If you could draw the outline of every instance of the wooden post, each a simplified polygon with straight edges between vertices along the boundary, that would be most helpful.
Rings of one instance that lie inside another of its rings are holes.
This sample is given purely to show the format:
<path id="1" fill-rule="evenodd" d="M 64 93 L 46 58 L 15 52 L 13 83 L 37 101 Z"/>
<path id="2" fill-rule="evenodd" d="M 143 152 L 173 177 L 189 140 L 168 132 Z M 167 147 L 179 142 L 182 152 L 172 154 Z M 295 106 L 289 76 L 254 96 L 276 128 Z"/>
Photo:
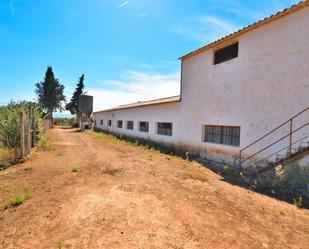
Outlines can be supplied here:
<path id="1" fill-rule="evenodd" d="M 32 147 L 35 147 L 36 145 L 36 133 L 35 118 L 35 113 L 33 108 L 32 111 L 32 119 L 31 117 L 32 125 Z"/>
<path id="2" fill-rule="evenodd" d="M 31 127 L 32 129 L 31 124 L 32 126 L 31 121 L 31 110 L 29 107 L 29 111 L 27 121 L 27 152 L 26 150 L 27 155 L 30 153 L 31 149 Z"/>
<path id="3" fill-rule="evenodd" d="M 24 114 L 22 111 L 20 114 L 20 141 L 21 157 L 24 158 L 25 158 L 25 146 L 24 139 L 25 135 L 24 130 L 24 123 L 25 117 L 24 119 Z"/>

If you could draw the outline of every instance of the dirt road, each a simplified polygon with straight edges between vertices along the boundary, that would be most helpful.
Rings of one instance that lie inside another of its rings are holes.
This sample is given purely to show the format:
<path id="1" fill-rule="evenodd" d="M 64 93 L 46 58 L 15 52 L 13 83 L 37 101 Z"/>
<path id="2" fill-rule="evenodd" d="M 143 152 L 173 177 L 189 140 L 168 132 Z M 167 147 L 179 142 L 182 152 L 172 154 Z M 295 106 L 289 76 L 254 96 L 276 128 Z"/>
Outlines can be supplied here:
<path id="1" fill-rule="evenodd" d="M 176 249 L 233 248 L 298 248 L 309 249 L 309 210 L 301 210 L 291 205 L 224 182 L 220 177 L 196 164 L 107 137 L 100 139 L 89 134 L 73 132 L 73 130 L 54 129 L 49 132 L 55 146 L 54 150 L 46 152 L 35 152 L 27 162 L 0 173 L 0 206 L 4 206 L 11 198 L 25 189 L 31 190 L 32 198 L 18 207 L 12 207 L 0 212 L 0 248 L 7 249 L 15 248 L 22 249 L 60 248 L 123 249 L 139 248 L 143 249 L 168 248 Z"/>

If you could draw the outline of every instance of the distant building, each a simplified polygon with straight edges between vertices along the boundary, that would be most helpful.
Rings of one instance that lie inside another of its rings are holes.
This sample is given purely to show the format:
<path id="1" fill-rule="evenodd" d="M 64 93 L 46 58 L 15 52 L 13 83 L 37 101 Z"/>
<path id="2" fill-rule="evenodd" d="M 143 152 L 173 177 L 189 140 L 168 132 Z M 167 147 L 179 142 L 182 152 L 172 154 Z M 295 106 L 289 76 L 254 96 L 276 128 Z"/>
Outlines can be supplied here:
<path id="1" fill-rule="evenodd" d="M 242 159 L 254 154 L 253 159 L 258 160 L 272 154 L 272 158 L 280 156 L 280 148 L 285 153 L 308 142 L 309 127 L 306 125 L 294 133 L 292 143 L 289 135 L 271 146 L 271 144 L 287 134 L 301 126 L 309 122 L 309 112 L 307 108 L 309 104 L 309 2 L 305 1 L 245 28 L 181 57 L 181 92 L 180 96 L 126 105 L 94 113 L 95 126 L 100 129 L 129 136 L 148 139 L 161 143 L 172 144 L 212 160 L 232 162 L 239 157 L 240 150 L 260 138 L 264 138 L 242 152 Z M 305 111 L 294 119 L 292 125 L 288 122 L 270 134 L 272 130 L 305 109 Z"/>

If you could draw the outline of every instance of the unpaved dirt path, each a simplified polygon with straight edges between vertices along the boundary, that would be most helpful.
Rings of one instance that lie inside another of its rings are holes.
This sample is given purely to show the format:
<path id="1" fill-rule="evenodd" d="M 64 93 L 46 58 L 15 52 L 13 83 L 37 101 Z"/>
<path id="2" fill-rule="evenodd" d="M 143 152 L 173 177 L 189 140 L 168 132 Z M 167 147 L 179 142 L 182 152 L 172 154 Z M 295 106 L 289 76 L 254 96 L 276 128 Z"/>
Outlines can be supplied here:
<path id="1" fill-rule="evenodd" d="M 298 248 L 309 249 L 309 211 L 300 210 L 292 205 L 229 184 L 221 180 L 220 177 L 194 163 L 190 163 L 175 157 L 167 156 L 154 151 L 115 140 L 107 137 L 100 139 L 84 133 L 77 133 L 72 130 L 52 129 L 49 134 L 54 139 L 55 150 L 47 152 L 35 152 L 27 162 L 0 173 L 0 206 L 8 202 L 12 197 L 26 188 L 31 189 L 33 198 L 16 208 L 10 208 L 0 212 L 0 248 L 7 249 L 76 248 L 107 249 L 142 249 L 169 248 L 173 249 L 238 248 Z M 192 174 L 208 178 L 203 182 L 183 177 Z M 75 173 L 71 170 L 74 165 L 79 167 L 80 171 Z"/>

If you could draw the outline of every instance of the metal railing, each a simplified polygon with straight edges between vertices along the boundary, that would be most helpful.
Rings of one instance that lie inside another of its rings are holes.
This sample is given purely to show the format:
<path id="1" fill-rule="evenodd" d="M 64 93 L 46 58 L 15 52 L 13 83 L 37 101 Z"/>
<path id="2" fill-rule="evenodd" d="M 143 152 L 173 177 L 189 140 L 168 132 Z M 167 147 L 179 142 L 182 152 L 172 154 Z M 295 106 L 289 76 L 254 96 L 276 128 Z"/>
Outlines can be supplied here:
<path id="1" fill-rule="evenodd" d="M 288 139 L 288 145 L 272 154 L 265 157 L 257 162 L 255 162 L 256 164 L 262 162 L 279 153 L 287 149 L 287 155 L 292 155 L 292 146 L 297 143 L 299 143 L 305 139 L 309 137 L 308 134 L 305 136 L 301 138 L 294 141 L 293 140 L 293 135 L 297 132 L 303 129 L 307 126 L 309 125 L 309 119 L 305 119 L 304 124 L 301 125 L 297 128 L 293 128 L 295 119 L 307 112 L 309 111 L 309 107 L 307 107 L 307 108 L 297 114 L 285 122 L 275 128 L 263 136 L 242 149 L 240 150 L 239 155 L 239 167 L 241 168 L 244 162 L 246 162 L 254 158 L 285 139 Z M 276 140 L 274 141 L 260 149 L 256 152 L 254 152 L 244 157 L 245 151 L 257 144 L 261 141 L 273 134 L 281 128 L 285 126 L 285 125 L 289 125 L 289 132 L 281 137 L 273 140 Z"/>

